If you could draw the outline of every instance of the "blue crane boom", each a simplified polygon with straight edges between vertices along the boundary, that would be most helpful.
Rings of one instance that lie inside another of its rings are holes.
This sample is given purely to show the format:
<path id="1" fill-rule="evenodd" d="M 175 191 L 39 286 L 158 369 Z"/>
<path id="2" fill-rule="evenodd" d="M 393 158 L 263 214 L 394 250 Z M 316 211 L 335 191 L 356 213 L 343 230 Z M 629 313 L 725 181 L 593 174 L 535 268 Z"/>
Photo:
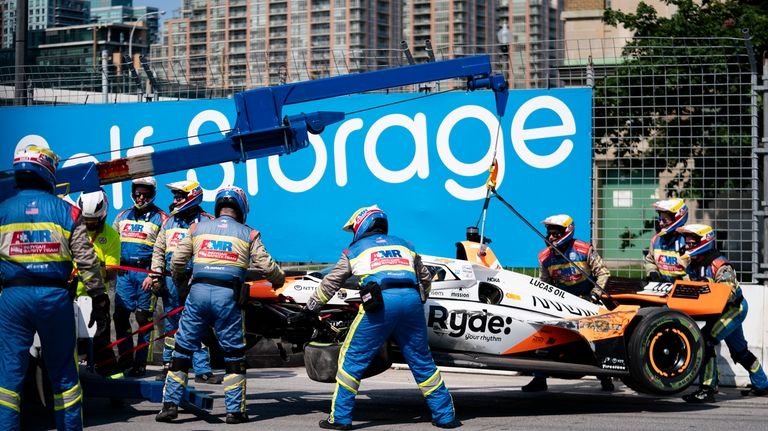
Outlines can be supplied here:
<path id="1" fill-rule="evenodd" d="M 79 191 L 92 192 L 104 185 L 131 179 L 168 173 L 226 162 L 240 162 L 251 159 L 292 153 L 308 146 L 308 133 L 319 134 L 329 125 L 344 120 L 344 113 L 323 111 L 284 116 L 283 106 L 339 96 L 453 78 L 462 78 L 466 80 L 468 90 L 489 89 L 494 90 L 497 112 L 501 117 L 505 111 L 508 95 L 507 84 L 502 75 L 493 75 L 489 56 L 482 55 L 346 75 L 249 90 L 234 94 L 237 116 L 235 126 L 223 139 L 197 145 L 159 151 L 97 163 L 91 162 L 61 168 L 57 172 L 58 193 L 65 194 Z M 12 175 L 0 179 L 0 202 L 13 187 L 3 182 L 12 181 Z"/>

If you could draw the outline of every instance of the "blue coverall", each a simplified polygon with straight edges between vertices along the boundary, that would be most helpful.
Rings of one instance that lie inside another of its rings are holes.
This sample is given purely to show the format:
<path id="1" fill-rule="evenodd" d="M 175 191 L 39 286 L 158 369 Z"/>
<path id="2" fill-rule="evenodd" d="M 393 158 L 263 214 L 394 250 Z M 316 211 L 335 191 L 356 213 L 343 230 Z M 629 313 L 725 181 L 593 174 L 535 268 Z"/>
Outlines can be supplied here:
<path id="1" fill-rule="evenodd" d="M 121 265 L 147 270 L 150 268 L 153 249 L 157 236 L 162 225 L 168 218 L 167 214 L 153 204 L 140 211 L 133 207 L 119 213 L 112 226 L 121 236 Z M 143 291 L 142 284 L 148 274 L 138 271 L 120 271 L 117 276 L 115 300 L 114 322 L 117 339 L 123 338 L 131 333 L 130 314 L 134 311 L 138 326 L 144 326 L 153 321 L 153 309 L 150 291 Z M 128 337 L 118 345 L 119 359 L 118 363 L 124 367 L 145 365 L 151 340 L 152 331 L 145 331 L 138 336 L 138 344 L 147 344 L 147 348 L 140 349 L 133 354 L 125 353 L 133 348 L 133 337 Z"/>
<path id="2" fill-rule="evenodd" d="M 86 233 L 85 226 L 79 224 L 80 210 L 50 193 L 40 190 L 23 190 L 0 205 L 0 271 L 4 286 L 0 298 L 0 326 L 2 333 L 0 340 L 0 430 L 18 430 L 22 387 L 29 359 L 29 349 L 36 331 L 40 336 L 43 358 L 52 385 L 56 425 L 59 430 L 82 430 L 81 400 L 82 396 L 76 361 L 76 338 L 73 301 L 74 287 L 70 290 L 67 282 L 73 269 L 72 260 L 76 260 L 82 277 L 91 294 L 104 292 L 97 259 Z"/>
<path id="3" fill-rule="evenodd" d="M 266 252 L 260 240 L 260 233 L 225 214 L 213 220 L 204 220 L 191 226 L 188 234 L 177 247 L 172 258 L 172 267 L 174 275 L 185 272 L 188 261 L 192 256 L 192 284 L 179 325 L 171 365 L 165 384 L 163 402 L 179 405 L 187 382 L 192 353 L 201 348 L 201 340 L 209 328 L 213 327 L 223 352 L 225 364 L 224 400 L 227 413 L 246 413 L 245 393 L 246 389 L 245 338 L 242 313 L 236 302 L 235 291 L 239 289 L 249 267 L 255 265 L 270 281 L 282 285 L 285 275 Z"/>
<path id="4" fill-rule="evenodd" d="M 315 292 L 309 302 L 326 303 L 341 286 L 344 280 L 354 275 L 360 277 L 360 286 L 373 282 L 382 286 L 383 310 L 366 312 L 362 306 L 351 327 L 340 352 L 339 365 L 329 421 L 340 425 L 351 424 L 354 401 L 363 375 L 381 345 L 392 336 L 400 347 L 414 377 L 432 413 L 432 420 L 440 425 L 454 421 L 455 415 L 452 399 L 433 360 L 429 347 L 426 323 L 418 285 L 420 281 L 429 283 L 428 270 L 426 277 L 417 276 L 417 254 L 409 243 L 397 237 L 383 234 L 377 234 L 359 239 L 346 250 L 332 272 L 324 280 Z"/>
<path id="5" fill-rule="evenodd" d="M 758 390 L 768 390 L 768 379 L 757 357 L 749 351 L 747 342 L 744 335 L 742 325 L 748 313 L 748 305 L 735 278 L 735 273 L 725 256 L 718 256 L 709 263 L 693 260 L 686 269 L 689 278 L 694 281 L 713 281 L 731 284 L 733 291 L 723 313 L 715 319 L 708 321 L 702 330 L 705 340 L 705 354 L 700 374 L 700 386 L 707 386 L 711 388 L 716 388 L 718 384 L 718 375 L 717 360 L 715 348 L 720 341 L 725 341 L 734 362 L 740 364 L 748 371 L 752 387 Z"/>
<path id="6" fill-rule="evenodd" d="M 160 268 L 156 267 L 154 260 L 158 257 L 153 255 L 153 264 L 152 269 L 156 271 L 163 270 L 169 274 L 171 270 L 171 257 L 180 241 L 187 235 L 190 225 L 205 219 L 213 219 L 211 215 L 198 208 L 190 216 L 184 217 L 177 215 L 170 217 L 161 228 L 155 247 L 162 247 L 158 251 L 163 253 L 164 266 Z M 166 290 L 160 297 L 163 302 L 164 311 L 168 312 L 177 308 L 182 305 L 177 287 L 170 276 L 165 277 Z M 211 372 L 209 351 L 204 347 L 192 354 L 192 365 L 194 372 L 198 376 Z M 170 363 L 175 345 L 175 335 L 167 335 L 164 340 L 164 348 L 161 360 L 166 364 Z M 178 329 L 181 314 L 177 313 L 164 319 L 164 333 Z"/>

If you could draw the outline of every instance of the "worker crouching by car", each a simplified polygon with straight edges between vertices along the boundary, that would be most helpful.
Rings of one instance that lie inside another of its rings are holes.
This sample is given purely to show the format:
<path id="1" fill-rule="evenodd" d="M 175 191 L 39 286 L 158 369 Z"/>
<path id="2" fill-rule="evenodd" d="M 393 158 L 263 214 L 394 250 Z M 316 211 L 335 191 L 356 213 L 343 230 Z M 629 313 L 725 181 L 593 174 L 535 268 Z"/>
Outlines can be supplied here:
<path id="1" fill-rule="evenodd" d="M 712 227 L 704 224 L 690 224 L 677 229 L 677 232 L 683 236 L 685 241 L 685 255 L 691 260 L 686 269 L 688 279 L 695 281 L 705 281 L 729 284 L 732 290 L 724 310 L 720 316 L 708 321 L 702 330 L 705 344 L 704 358 L 699 378 L 700 385 L 698 390 L 682 398 L 688 403 L 708 403 L 715 402 L 715 395 L 718 382 L 717 358 L 715 348 L 720 341 L 724 340 L 734 362 L 740 364 L 748 371 L 751 383 L 751 388 L 742 392 L 743 395 L 755 395 L 762 396 L 768 394 L 768 379 L 757 357 L 749 351 L 747 342 L 744 336 L 742 325 L 748 311 L 748 306 L 737 280 L 735 271 L 725 256 L 720 253 L 716 246 L 716 233 Z"/>
<path id="2" fill-rule="evenodd" d="M 565 214 L 549 216 L 542 222 L 546 229 L 547 247 L 539 253 L 540 276 L 541 280 L 569 293 L 595 302 L 599 302 L 610 273 L 600 256 L 591 244 L 575 239 L 575 225 L 572 218 Z M 547 375 L 539 372 L 534 372 L 534 377 L 531 382 L 521 388 L 523 392 L 538 392 L 547 390 Z M 610 377 L 600 377 L 602 391 L 614 391 L 615 387 Z M 558 249 L 559 253 L 552 248 Z"/>
<path id="3" fill-rule="evenodd" d="M 276 289 L 281 287 L 285 279 L 284 273 L 267 252 L 260 238 L 260 233 L 244 224 L 249 209 L 247 198 L 242 189 L 235 187 L 225 187 L 217 193 L 215 201 L 215 219 L 201 221 L 191 226 L 187 235 L 177 247 L 172 256 L 172 276 L 183 298 L 186 285 L 191 284 L 180 321 L 169 371 L 165 383 L 162 409 L 156 416 L 157 422 L 169 422 L 178 417 L 178 406 L 182 399 L 192 361 L 192 355 L 201 348 L 201 340 L 210 327 L 214 329 L 223 353 L 225 363 L 224 398 L 226 409 L 226 423 L 232 424 L 248 422 L 245 398 L 246 386 L 245 338 L 241 306 L 248 297 L 243 288 L 247 270 L 252 267 L 264 275 Z M 187 263 L 192 260 L 191 282 Z"/>
<path id="4" fill-rule="evenodd" d="M 391 336 L 397 342 L 432 413 L 432 425 L 443 428 L 454 428 L 460 425 L 455 416 L 452 399 L 432 358 L 428 342 L 423 306 L 431 281 L 431 276 L 411 244 L 400 238 L 388 235 L 388 223 L 386 214 L 375 206 L 358 209 L 342 228 L 353 233 L 353 240 L 329 274 L 325 276 L 309 300 L 303 311 L 305 315 L 313 316 L 328 302 L 350 277 L 357 275 L 361 289 L 362 304 L 341 349 L 331 412 L 328 418 L 319 422 L 321 429 L 351 429 L 354 402 L 363 374 L 382 344 Z"/>

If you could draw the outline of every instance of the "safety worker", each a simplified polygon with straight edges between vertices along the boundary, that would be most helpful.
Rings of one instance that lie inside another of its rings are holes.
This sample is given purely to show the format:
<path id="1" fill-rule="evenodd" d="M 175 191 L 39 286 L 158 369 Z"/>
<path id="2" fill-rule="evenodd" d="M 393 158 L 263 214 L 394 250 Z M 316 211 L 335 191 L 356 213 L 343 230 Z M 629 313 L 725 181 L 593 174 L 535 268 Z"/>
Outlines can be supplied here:
<path id="1" fill-rule="evenodd" d="M 81 408 L 82 394 L 77 370 L 75 317 L 73 304 L 74 288 L 69 282 L 75 261 L 88 294 L 93 298 L 93 308 L 88 326 L 105 324 L 109 315 L 109 298 L 105 291 L 98 260 L 81 219 L 79 209 L 54 195 L 56 168 L 59 160 L 57 155 L 49 149 L 31 145 L 16 152 L 13 162 L 15 181 L 19 193 L 0 204 L 0 277 L 3 291 L 0 295 L 0 359 L 0 430 L 19 430 L 20 423 L 21 392 L 28 362 L 28 351 L 36 331 L 39 335 L 47 369 L 52 386 L 56 424 L 58 430 L 81 430 L 83 426 Z"/>
<path id="2" fill-rule="evenodd" d="M 187 381 L 192 355 L 201 349 L 201 340 L 210 327 L 214 329 L 224 356 L 226 374 L 223 381 L 227 424 L 243 423 L 248 421 L 245 398 L 246 388 L 246 369 L 243 319 L 241 307 L 247 299 L 247 294 L 243 292 L 245 278 L 248 268 L 254 269 L 272 283 L 273 288 L 282 287 L 286 275 L 268 253 L 260 238 L 260 232 L 244 224 L 249 210 L 247 198 L 242 189 L 230 186 L 218 190 L 215 200 L 215 220 L 203 220 L 190 226 L 187 236 L 179 243 L 171 258 L 174 283 L 180 290 L 191 284 L 179 325 L 169 371 L 165 382 L 162 408 L 155 418 L 159 422 L 169 422 L 178 417 L 178 409 Z M 188 269 L 190 258 L 192 262 L 191 281 Z"/>
<path id="3" fill-rule="evenodd" d="M 681 258 L 685 251 L 684 239 L 676 230 L 686 224 L 688 217 L 688 207 L 682 199 L 673 198 L 655 202 L 653 206 L 657 212 L 657 219 L 659 230 L 651 239 L 649 250 L 645 257 L 644 264 L 647 280 L 651 282 L 672 282 L 677 279 L 682 279 L 686 273 L 685 267 L 687 262 Z"/>
<path id="4" fill-rule="evenodd" d="M 601 257 L 591 244 L 575 238 L 575 224 L 572 218 L 566 214 L 559 214 L 548 217 L 542 221 L 546 229 L 547 247 L 539 252 L 540 280 L 555 286 L 564 291 L 594 302 L 599 302 L 610 274 Z M 547 375 L 534 371 L 534 378 L 526 385 L 521 388 L 523 392 L 547 391 Z M 616 390 L 610 377 L 599 377 L 601 384 L 601 389 L 605 391 L 611 391 Z M 562 253 L 557 253 L 555 248 Z"/>
<path id="5" fill-rule="evenodd" d="M 431 275 L 410 243 L 395 236 L 388 235 L 388 220 L 386 214 L 375 205 L 358 209 L 343 226 L 343 230 L 352 232 L 353 238 L 349 248 L 344 251 L 332 271 L 324 277 L 302 311 L 307 316 L 315 316 L 322 306 L 329 301 L 351 276 L 358 277 L 363 302 L 341 349 L 330 415 L 318 423 L 321 429 L 351 429 L 354 402 L 363 374 L 382 344 L 392 336 L 400 347 L 414 377 L 432 413 L 432 425 L 443 428 L 454 428 L 462 425 L 456 420 L 452 399 L 430 353 L 423 303 L 431 285 Z"/>
<path id="6" fill-rule="evenodd" d="M 169 274 L 163 277 L 162 273 L 170 274 L 171 266 L 171 257 L 178 244 L 187 234 L 190 225 L 206 219 L 211 220 L 213 216 L 203 211 L 201 207 L 203 196 L 203 191 L 199 183 L 185 180 L 172 183 L 166 185 L 171 191 L 173 195 L 173 202 L 170 206 L 170 217 L 161 228 L 154 246 L 151 269 L 153 273 L 144 282 L 149 284 L 153 293 L 162 299 L 165 313 L 169 312 L 182 305 L 178 290 Z M 211 369 L 209 353 L 206 347 L 192 354 L 192 361 L 196 383 L 221 384 L 221 376 L 214 376 Z M 164 348 L 162 356 L 163 366 L 163 371 L 157 376 L 157 380 L 165 380 L 170 365 L 171 357 L 175 343 L 175 336 L 167 333 L 177 330 L 180 314 L 176 313 L 165 318 L 164 323 Z"/>
<path id="7" fill-rule="evenodd" d="M 118 270 L 114 268 L 120 264 L 120 236 L 111 226 L 105 224 L 109 205 L 107 194 L 102 190 L 94 192 L 81 194 L 77 201 L 89 240 L 92 244 L 100 264 L 100 272 L 105 284 L 105 289 L 113 288 Z M 110 324 L 112 319 L 108 317 L 105 321 L 106 325 L 98 327 L 93 337 L 94 357 L 96 364 L 96 371 L 100 374 L 108 376 L 118 372 L 113 349 L 105 349 L 110 342 L 111 329 Z M 77 289 L 77 297 L 87 294 L 85 284 L 79 278 Z"/>
<path id="8" fill-rule="evenodd" d="M 716 248 L 716 232 L 711 226 L 703 224 L 689 224 L 677 229 L 678 233 L 683 236 L 685 243 L 685 255 L 691 259 L 686 269 L 687 278 L 693 281 L 704 281 L 728 284 L 732 289 L 726 305 L 721 315 L 708 321 L 702 329 L 705 344 L 703 364 L 699 376 L 699 389 L 682 397 L 688 403 L 714 403 L 718 379 L 716 348 L 720 341 L 724 340 L 734 362 L 740 364 L 748 371 L 751 383 L 750 389 L 742 391 L 742 395 L 752 395 L 763 396 L 768 394 L 768 379 L 757 357 L 749 351 L 742 326 L 748 312 L 748 305 L 737 280 L 736 272 L 725 256 Z"/>
<path id="9" fill-rule="evenodd" d="M 125 369 L 131 368 L 127 375 L 133 377 L 140 377 L 146 375 L 146 361 L 151 342 L 151 330 L 146 330 L 138 334 L 138 346 L 145 346 L 133 352 L 133 339 L 130 318 L 131 313 L 135 313 L 135 318 L 140 328 L 153 321 L 154 308 L 152 304 L 150 288 L 143 285 L 151 264 L 153 248 L 161 227 L 168 218 L 167 214 L 153 203 L 156 195 L 156 181 L 151 176 L 132 180 L 131 195 L 134 203 L 132 207 L 119 213 L 113 224 L 113 228 L 120 234 L 121 244 L 121 266 L 129 269 L 122 269 L 118 274 L 115 299 L 114 324 L 117 339 L 124 339 L 118 344 L 119 364 Z"/>

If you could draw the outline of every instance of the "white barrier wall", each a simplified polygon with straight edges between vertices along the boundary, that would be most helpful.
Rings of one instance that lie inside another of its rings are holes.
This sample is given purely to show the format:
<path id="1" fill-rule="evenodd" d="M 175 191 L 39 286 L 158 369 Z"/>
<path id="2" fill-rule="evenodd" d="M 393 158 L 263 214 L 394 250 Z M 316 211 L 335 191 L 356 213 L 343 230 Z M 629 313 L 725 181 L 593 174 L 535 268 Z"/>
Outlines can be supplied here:
<path id="1" fill-rule="evenodd" d="M 766 343 L 768 339 L 768 327 L 766 327 L 766 310 L 768 310 L 768 288 L 764 285 L 750 285 L 742 284 L 741 287 L 749 308 L 748 314 L 743 326 L 745 337 L 749 345 L 750 351 L 758 357 L 765 368 L 768 361 L 768 347 Z M 719 355 L 718 364 L 720 375 L 720 384 L 726 386 L 744 386 L 749 383 L 748 373 L 741 365 L 735 364 L 731 359 L 729 352 L 723 341 L 718 348 Z"/>

